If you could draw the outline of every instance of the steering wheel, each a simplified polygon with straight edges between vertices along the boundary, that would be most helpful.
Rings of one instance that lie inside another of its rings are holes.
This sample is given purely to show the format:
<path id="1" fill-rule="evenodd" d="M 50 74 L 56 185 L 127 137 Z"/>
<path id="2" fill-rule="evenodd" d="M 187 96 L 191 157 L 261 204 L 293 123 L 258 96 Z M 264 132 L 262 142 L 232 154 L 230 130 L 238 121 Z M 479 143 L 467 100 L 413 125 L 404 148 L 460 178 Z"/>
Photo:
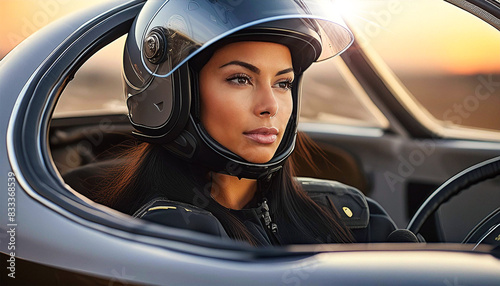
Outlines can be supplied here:
<path id="1" fill-rule="evenodd" d="M 450 178 L 431 194 L 427 199 L 420 207 L 410 221 L 406 229 L 411 231 L 416 234 L 419 232 L 422 226 L 433 213 L 444 203 L 454 196 L 473 185 L 486 180 L 500 175 L 500 156 L 482 162 L 472 166 L 464 170 Z M 500 230 L 499 224 L 500 220 L 500 207 L 475 226 L 472 231 L 462 243 L 477 242 L 479 239 L 484 240 L 489 235 L 493 235 L 492 231 L 496 229 L 496 231 Z M 470 241 L 475 238 L 477 241 Z"/>

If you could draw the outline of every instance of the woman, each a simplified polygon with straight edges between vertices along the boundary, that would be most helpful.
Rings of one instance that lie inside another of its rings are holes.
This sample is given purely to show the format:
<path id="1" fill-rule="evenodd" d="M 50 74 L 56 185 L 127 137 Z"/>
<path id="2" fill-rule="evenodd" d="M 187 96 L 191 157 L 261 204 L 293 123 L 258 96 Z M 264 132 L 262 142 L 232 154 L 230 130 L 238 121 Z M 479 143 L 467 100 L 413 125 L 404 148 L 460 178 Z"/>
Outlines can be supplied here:
<path id="1" fill-rule="evenodd" d="M 130 119 L 137 137 L 146 142 L 133 147 L 124 157 L 126 164 L 115 170 L 101 202 L 141 218 L 168 225 L 245 241 L 255 245 L 342 242 L 349 242 L 353 239 L 334 208 L 324 209 L 307 196 L 294 180 L 293 164 L 289 158 L 296 145 L 301 75 L 314 61 L 334 56 L 348 47 L 352 40 L 352 35 L 339 20 L 322 15 L 334 12 L 325 10 L 324 1 L 275 0 L 271 1 L 171 1 L 148 1 L 135 21 L 127 39 L 124 56 L 124 80 Z"/>

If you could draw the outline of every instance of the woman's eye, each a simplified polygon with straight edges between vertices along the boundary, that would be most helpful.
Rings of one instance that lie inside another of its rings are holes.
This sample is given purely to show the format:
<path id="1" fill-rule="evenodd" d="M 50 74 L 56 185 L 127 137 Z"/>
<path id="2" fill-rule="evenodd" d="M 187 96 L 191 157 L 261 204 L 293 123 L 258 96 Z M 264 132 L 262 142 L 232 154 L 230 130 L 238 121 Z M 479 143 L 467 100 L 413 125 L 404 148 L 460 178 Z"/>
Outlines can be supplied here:
<path id="1" fill-rule="evenodd" d="M 277 87 L 283 89 L 287 90 L 291 90 L 291 89 L 293 85 L 293 81 L 290 79 L 286 79 L 288 80 L 281 81 L 277 83 L 276 84 Z"/>
<path id="2" fill-rule="evenodd" d="M 225 80 L 233 84 L 240 85 L 244 85 L 251 84 L 251 79 L 249 76 L 241 74 L 242 75 L 235 75 L 228 78 Z"/>

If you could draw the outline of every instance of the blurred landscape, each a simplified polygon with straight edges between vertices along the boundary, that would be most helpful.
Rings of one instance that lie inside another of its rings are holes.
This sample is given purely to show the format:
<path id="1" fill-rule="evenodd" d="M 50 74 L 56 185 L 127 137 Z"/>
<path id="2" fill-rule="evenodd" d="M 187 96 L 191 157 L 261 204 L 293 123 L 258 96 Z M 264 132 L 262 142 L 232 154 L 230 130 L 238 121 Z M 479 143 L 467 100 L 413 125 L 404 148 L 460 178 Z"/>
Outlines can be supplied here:
<path id="1" fill-rule="evenodd" d="M 482 129 L 500 130 L 500 73 L 478 74 L 457 74 L 436 72 L 432 73 L 395 71 L 400 81 L 422 108 L 426 109 L 431 116 L 445 124 L 454 124 Z M 332 123 L 344 123 L 362 126 L 372 126 L 383 127 L 377 119 L 360 99 L 360 95 L 355 90 L 343 77 L 341 73 L 342 69 L 337 66 L 334 61 L 313 64 L 304 77 L 303 97 L 301 113 L 308 121 L 313 120 L 324 121 Z M 330 116 L 321 116 L 321 114 L 329 114 Z"/>
<path id="2" fill-rule="evenodd" d="M 436 119 L 451 123 L 472 127 L 476 127 L 485 129 L 500 130 L 500 74 L 491 74 L 455 75 L 452 74 L 444 75 L 423 75 L 399 76 L 403 83 L 412 93 L 415 97 Z"/>

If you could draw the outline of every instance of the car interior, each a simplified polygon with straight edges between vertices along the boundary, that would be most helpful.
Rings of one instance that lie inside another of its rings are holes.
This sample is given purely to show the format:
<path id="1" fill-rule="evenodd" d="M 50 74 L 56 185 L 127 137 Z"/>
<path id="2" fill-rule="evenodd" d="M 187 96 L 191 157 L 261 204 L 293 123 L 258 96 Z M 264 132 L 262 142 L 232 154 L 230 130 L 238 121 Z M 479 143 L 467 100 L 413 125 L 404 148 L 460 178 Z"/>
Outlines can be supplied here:
<path id="1" fill-rule="evenodd" d="M 366 181 L 353 157 L 337 148 L 319 149 L 312 155 L 315 162 L 323 162 L 324 166 L 320 165 L 315 168 L 307 163 L 305 158 L 294 158 L 298 163 L 299 168 L 297 178 L 304 190 L 312 197 L 327 193 L 334 194 L 334 202 L 324 200 L 321 204 L 325 207 L 335 207 L 339 212 L 343 213 L 342 217 L 347 226 L 352 230 L 357 242 L 385 242 L 390 233 L 396 230 L 397 226 L 380 204 L 364 195 L 361 190 L 366 190 Z M 83 122 L 80 118 L 59 120 L 54 120 L 51 127 L 50 136 L 51 149 L 55 164 L 65 181 L 72 189 L 85 196 L 92 199 L 93 190 L 101 186 L 100 182 L 108 169 L 122 162 L 113 151 L 126 140 L 134 140 L 131 135 L 132 129 L 125 115 L 102 117 L 98 116 L 87 118 Z M 103 132 L 102 125 L 104 118 L 113 125 L 112 132 Z M 339 181 L 351 181 L 358 188 Z M 329 160 L 336 162 L 335 166 L 328 164 Z M 92 145 L 91 140 L 100 143 Z"/>
<path id="2" fill-rule="evenodd" d="M 376 163 L 386 154 L 384 148 L 389 149 L 390 155 L 396 158 L 399 146 L 406 142 L 406 138 L 432 139 L 435 135 L 409 113 L 405 113 L 403 105 L 394 98 L 393 91 L 379 77 L 359 43 L 355 43 L 342 57 L 343 66 L 339 70 L 350 68 L 348 75 L 364 86 L 355 88 L 368 90 L 373 96 L 374 106 L 383 113 L 383 120 L 374 128 L 360 129 L 363 134 L 373 132 L 382 139 L 374 145 L 371 141 L 357 142 L 355 148 L 346 148 L 353 143 L 349 140 L 334 142 L 338 137 L 330 137 L 321 132 L 307 132 L 319 148 L 312 151 L 309 158 L 297 156 L 293 158 L 298 163 L 297 178 L 309 196 L 319 196 L 323 193 L 333 194 L 336 199 L 332 202 L 325 202 L 326 207 L 334 205 L 355 235 L 357 242 L 386 242 L 389 235 L 401 225 L 401 218 L 396 222 L 382 206 L 384 204 L 372 198 L 377 180 L 367 165 Z M 121 162 L 117 155 L 127 143 L 133 141 L 132 128 L 126 115 L 120 84 L 114 84 L 115 105 L 121 106 L 121 111 L 113 113 L 83 112 L 83 117 L 68 112 L 65 116 L 55 116 L 51 119 L 48 134 L 48 142 L 53 163 L 68 189 L 92 200 L 93 190 L 98 187 L 107 169 Z M 404 210 L 406 216 L 410 219 L 426 198 L 443 182 L 432 179 L 421 179 L 412 177 L 406 182 L 404 194 L 392 193 L 404 197 L 405 207 L 396 207 Z M 442 225 L 438 215 L 430 214 L 426 223 L 422 226 L 418 236 L 418 241 L 443 241 Z M 71 89 L 71 85 L 79 79 L 79 70 L 75 70 L 68 78 L 68 85 L 62 92 L 60 102 L 64 101 L 66 96 L 75 93 L 77 97 L 83 97 L 87 94 L 95 95 L 96 91 L 91 89 L 80 94 Z M 483 154 L 479 151 L 474 155 L 461 154 L 456 160 L 475 162 L 479 159 L 491 158 L 490 153 Z M 356 154 L 353 150 L 380 151 L 367 164 L 362 154 Z M 498 208 L 485 218 L 490 224 L 480 223 L 484 234 L 484 228 L 492 223 L 499 212 Z M 91 59 L 98 50 L 92 50 L 80 60 L 81 69 L 85 69 L 87 59 Z M 123 27 L 120 33 L 105 41 L 111 42 L 123 35 L 128 29 Z M 315 113 L 306 106 L 304 113 Z M 71 105 L 77 106 L 87 99 L 83 99 Z M 473 230 L 468 237 L 479 235 Z M 449 160 L 449 164 L 453 165 L 454 160 Z M 449 154 L 450 159 L 453 154 L 453 149 Z M 315 166 L 308 164 L 312 160 Z M 97 78 L 90 78 L 97 83 Z M 320 87 L 322 82 L 315 82 Z M 336 125 L 337 130 L 343 130 Z"/>

